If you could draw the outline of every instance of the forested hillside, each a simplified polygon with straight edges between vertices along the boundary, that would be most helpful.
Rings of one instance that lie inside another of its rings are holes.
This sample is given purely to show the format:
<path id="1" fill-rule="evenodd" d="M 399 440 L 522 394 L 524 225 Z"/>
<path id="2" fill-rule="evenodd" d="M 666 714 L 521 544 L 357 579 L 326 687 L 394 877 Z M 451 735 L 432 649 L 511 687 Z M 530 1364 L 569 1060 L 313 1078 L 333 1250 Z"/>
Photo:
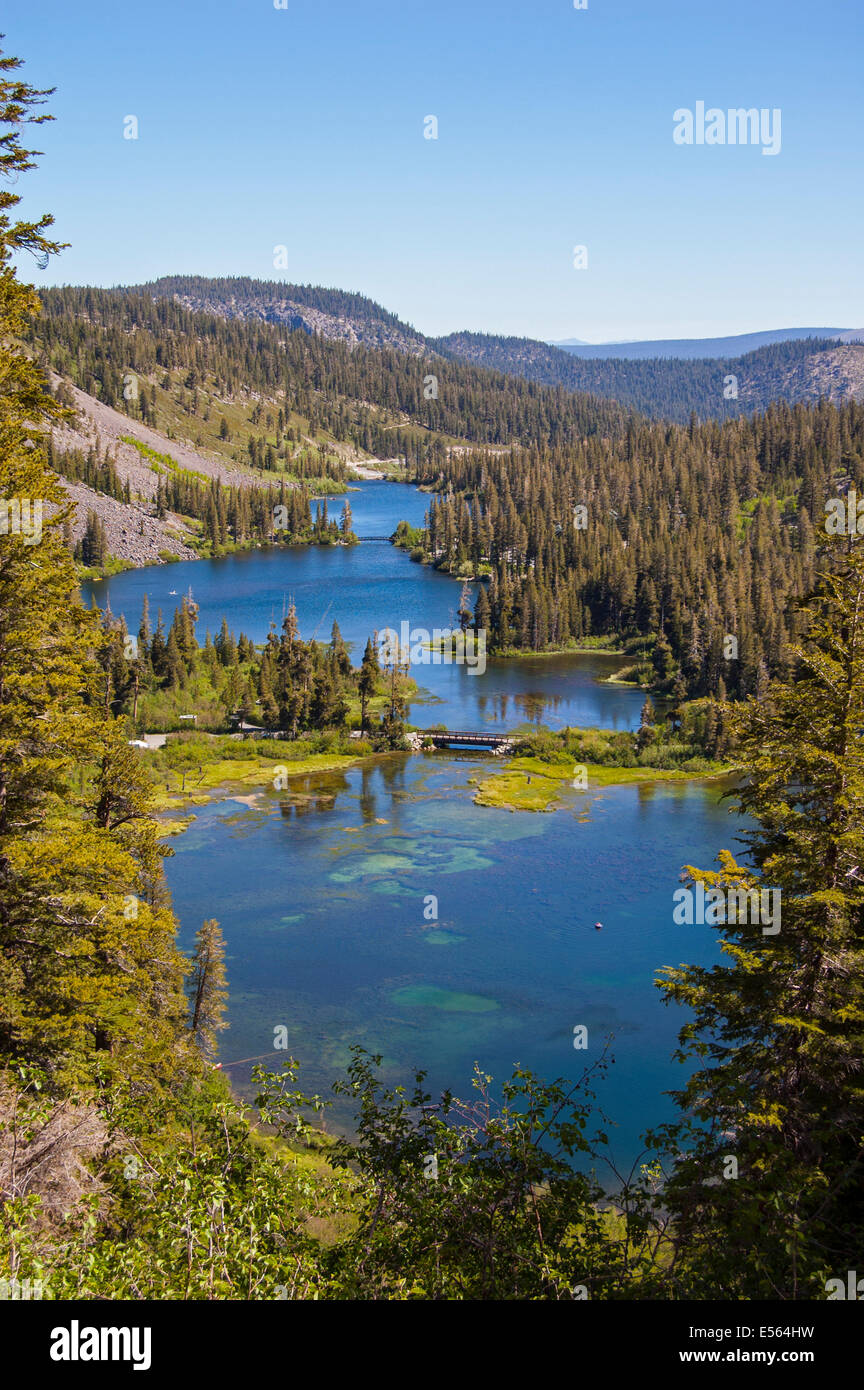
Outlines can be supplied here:
<path id="1" fill-rule="evenodd" d="M 177 301 L 187 308 L 237 321 L 271 322 L 345 344 L 387 348 L 432 361 L 442 358 L 467 362 L 505 374 L 617 401 L 652 418 L 689 422 L 690 417 L 728 419 L 762 410 L 774 401 L 815 402 L 824 397 L 837 402 L 864 398 L 864 343 L 843 344 L 826 336 L 765 343 L 752 350 L 714 356 L 689 354 L 685 357 L 605 356 L 599 347 L 576 352 L 528 338 L 504 337 L 475 332 L 456 332 L 437 338 L 427 337 L 366 297 L 333 289 L 237 278 L 210 279 L 196 276 L 169 276 L 124 292 Z"/>
<path id="2" fill-rule="evenodd" d="M 647 637 L 635 674 L 646 683 L 675 694 L 740 696 L 764 691 L 769 675 L 788 673 L 787 643 L 799 630 L 791 604 L 813 585 L 817 532 L 825 520 L 827 499 L 850 486 L 864 491 L 864 407 L 851 403 L 844 406 L 777 406 L 751 420 L 687 427 L 633 423 L 622 441 L 595 438 L 571 449 L 527 450 L 494 457 L 452 454 L 446 467 L 451 494 L 434 500 L 415 554 L 455 573 L 490 573 L 490 583 L 479 595 L 474 622 L 491 630 L 492 647 L 541 650 L 599 634 Z"/>
<path id="3" fill-rule="evenodd" d="M 61 289 L 45 291 L 42 316 L 32 330 L 31 344 L 40 361 L 87 393 L 156 427 L 164 425 L 170 400 L 181 400 L 189 417 L 216 416 L 216 399 L 233 404 L 239 396 L 254 410 L 257 398 L 277 403 L 275 412 L 262 403 L 257 413 L 266 426 L 255 435 L 257 458 L 267 464 L 277 433 L 284 434 L 288 414 L 303 417 L 312 434 L 324 429 L 335 439 L 378 457 L 403 456 L 410 465 L 444 462 L 448 442 L 568 444 L 599 432 L 618 435 L 624 430 L 629 413 L 611 401 L 602 401 L 454 361 L 424 362 L 397 350 L 349 346 L 277 324 L 233 319 L 187 309 L 177 302 L 119 290 Z M 123 395 L 129 373 L 138 381 L 135 400 Z"/>
<path id="4" fill-rule="evenodd" d="M 824 519 L 827 499 L 846 487 L 864 487 L 864 406 L 778 404 L 751 418 L 684 426 L 651 422 L 610 402 L 442 359 L 426 362 L 391 349 L 354 347 L 272 323 L 193 313 L 175 301 L 121 291 L 51 290 L 31 341 L 42 362 L 101 401 L 161 429 L 174 431 L 180 411 L 188 431 L 230 417 L 225 433 L 245 431 L 246 449 L 235 460 L 282 487 L 265 502 L 164 467 L 156 505 L 200 520 L 207 549 L 269 536 L 270 502 L 285 499 L 285 478 L 304 485 L 290 440 L 324 430 L 334 449 L 405 458 L 407 472 L 435 492 L 426 533 L 410 538 L 416 555 L 461 576 L 488 576 L 473 617 L 498 651 L 577 645 L 593 637 L 642 638 L 632 674 L 642 683 L 674 696 L 741 696 L 761 690 L 770 675 L 788 673 L 787 642 L 797 631 L 787 603 L 806 594 L 814 576 L 814 532 Z M 293 499 L 290 537 L 319 539 L 305 493 Z M 767 357 L 800 352 L 805 344 L 783 344 L 760 350 Z M 122 384 L 130 372 L 140 384 L 136 399 L 126 401 Z M 227 516 L 218 520 L 222 492 Z"/>
<path id="5" fill-rule="evenodd" d="M 802 339 L 767 345 L 737 357 L 681 359 L 666 357 L 633 360 L 595 355 L 583 358 L 560 348 L 532 340 L 460 332 L 438 340 L 434 346 L 444 354 L 502 371 L 519 373 L 529 379 L 615 399 L 652 418 L 688 422 L 692 415 L 702 420 L 731 419 L 765 409 L 774 402 L 815 402 L 824 397 L 839 404 L 848 399 L 864 400 L 864 343 L 842 345 L 831 339 Z"/>

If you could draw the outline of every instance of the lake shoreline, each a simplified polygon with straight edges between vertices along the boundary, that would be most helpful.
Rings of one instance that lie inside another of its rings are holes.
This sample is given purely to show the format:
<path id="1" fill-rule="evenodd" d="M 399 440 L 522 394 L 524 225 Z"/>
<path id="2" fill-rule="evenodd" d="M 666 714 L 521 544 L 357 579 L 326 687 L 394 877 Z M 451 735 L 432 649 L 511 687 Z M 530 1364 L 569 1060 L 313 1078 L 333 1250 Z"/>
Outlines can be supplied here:
<path id="1" fill-rule="evenodd" d="M 566 784 L 575 782 L 572 766 L 565 772 L 560 764 L 544 764 L 537 758 L 516 756 L 489 776 L 470 776 L 466 786 L 477 788 L 471 802 L 476 806 L 515 811 L 550 812 L 564 808 L 565 803 L 558 799 Z M 274 781 L 261 778 L 261 764 L 233 778 L 222 778 L 203 789 L 200 784 L 180 792 L 159 794 L 154 813 L 163 829 L 162 839 L 182 834 L 196 818 L 190 808 L 238 802 L 254 808 L 260 797 L 268 798 Z M 585 764 L 585 784 L 574 789 L 585 792 L 602 791 L 612 787 L 664 783 L 696 783 L 717 781 L 732 776 L 737 769 L 729 764 L 708 772 L 685 772 L 681 770 Z M 313 754 L 296 765 L 274 763 L 286 785 L 282 790 L 289 792 L 291 782 L 367 764 L 372 767 L 386 759 L 423 757 L 446 758 L 448 752 L 412 749 L 348 755 Z M 496 760 L 489 754 L 490 765 Z"/>
<path id="2" fill-rule="evenodd" d="M 335 620 L 356 664 L 372 634 L 407 620 L 416 629 L 458 628 L 459 583 L 449 575 L 412 563 L 389 542 L 401 518 L 419 525 L 429 501 L 414 484 L 388 481 L 363 481 L 350 493 L 354 530 L 362 544 L 277 546 L 234 551 L 216 559 L 136 568 L 102 581 L 80 580 L 83 601 L 124 617 L 130 634 L 138 630 L 145 595 L 154 621 L 161 605 L 168 621 L 190 585 L 199 611 L 197 638 L 218 633 L 223 617 L 234 634 L 243 633 L 260 649 L 272 624 L 277 631 L 293 599 L 300 633 L 325 641 Z M 489 658 L 483 679 L 455 663 L 419 665 L 411 673 L 424 690 L 422 713 L 414 700 L 414 722 L 440 723 L 451 729 L 504 731 L 541 720 L 553 730 L 568 725 L 637 728 L 642 697 L 638 691 L 597 683 L 624 663 L 620 653 L 589 645 L 593 638 L 576 648 Z M 604 659 L 593 662 L 595 650 Z M 542 662 L 527 659 L 542 654 Z"/>

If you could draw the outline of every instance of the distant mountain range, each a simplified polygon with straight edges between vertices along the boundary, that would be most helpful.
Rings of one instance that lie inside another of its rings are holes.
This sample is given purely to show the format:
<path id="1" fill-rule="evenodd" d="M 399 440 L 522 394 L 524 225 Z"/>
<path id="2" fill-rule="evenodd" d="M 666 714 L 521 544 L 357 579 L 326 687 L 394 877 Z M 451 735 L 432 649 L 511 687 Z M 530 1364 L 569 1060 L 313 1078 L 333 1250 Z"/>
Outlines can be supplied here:
<path id="1" fill-rule="evenodd" d="M 864 329 L 821 328 L 793 328 L 762 331 L 728 337 L 693 339 L 630 341 L 593 344 L 574 338 L 549 344 L 583 358 L 598 359 L 610 358 L 636 360 L 650 358 L 673 358 L 682 359 L 739 357 L 766 346 L 789 341 L 807 339 L 830 340 L 847 342 L 864 340 Z"/>
<path id="2" fill-rule="evenodd" d="M 837 403 L 850 398 L 864 399 L 864 344 L 839 342 L 835 339 L 797 339 L 771 344 L 736 358 L 622 358 L 585 359 L 539 341 L 464 333 L 437 340 L 436 345 L 441 354 L 539 382 L 610 398 L 652 417 L 686 422 L 693 414 L 700 419 L 725 418 L 763 410 L 774 401 L 809 402 L 825 397 Z"/>
<path id="3" fill-rule="evenodd" d="M 573 340 L 560 346 L 532 339 L 460 332 L 432 339 L 365 296 L 340 290 L 251 279 L 171 276 L 128 289 L 132 292 L 174 299 L 189 309 L 229 319 L 275 323 L 354 346 L 394 350 L 415 357 L 459 360 L 531 381 L 614 400 L 652 417 L 674 420 L 721 418 L 761 411 L 773 401 L 806 402 L 825 397 L 835 402 L 864 398 L 864 342 L 864 330 L 832 328 L 779 329 L 722 338 L 589 345 Z"/>

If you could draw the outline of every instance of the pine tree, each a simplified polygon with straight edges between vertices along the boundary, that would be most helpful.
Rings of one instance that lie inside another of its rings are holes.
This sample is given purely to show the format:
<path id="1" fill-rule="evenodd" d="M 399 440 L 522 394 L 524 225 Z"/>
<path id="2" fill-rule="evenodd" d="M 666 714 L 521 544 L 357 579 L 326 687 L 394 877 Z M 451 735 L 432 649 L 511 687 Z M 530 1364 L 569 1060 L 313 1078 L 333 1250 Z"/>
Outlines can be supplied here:
<path id="1" fill-rule="evenodd" d="M 655 721 L 655 708 L 650 696 L 646 696 L 640 715 L 640 726 L 636 736 L 636 747 L 640 751 L 650 742 Z"/>
<path id="2" fill-rule="evenodd" d="M 461 629 L 464 633 L 472 621 L 471 598 L 470 584 L 466 581 L 462 585 L 459 604 L 458 618 Z"/>
<path id="3" fill-rule="evenodd" d="M 237 665 L 238 657 L 236 644 L 228 626 L 227 619 L 223 618 L 219 633 L 215 641 L 214 645 L 222 665 L 230 668 Z"/>
<path id="4" fill-rule="evenodd" d="M 84 564 L 89 567 L 100 569 L 104 567 L 107 557 L 107 539 L 104 526 L 97 514 L 90 509 L 88 516 L 85 531 L 81 545 L 81 557 Z"/>
<path id="5" fill-rule="evenodd" d="M 361 729 L 365 731 L 367 727 L 367 714 L 369 700 L 374 696 L 381 673 L 375 646 L 370 636 L 367 642 L 358 678 L 358 687 L 361 703 Z"/>
<path id="6" fill-rule="evenodd" d="M 486 632 L 490 626 L 491 618 L 490 602 L 485 585 L 480 585 L 474 611 L 473 624 L 474 629 L 479 632 Z"/>
<path id="7" fill-rule="evenodd" d="M 175 922 L 162 897 L 161 854 L 149 808 L 149 783 L 128 746 L 125 727 L 105 710 L 105 646 L 116 634 L 100 631 L 99 614 L 81 606 L 72 558 L 63 543 L 66 498 L 44 455 L 44 429 L 63 414 L 37 365 L 17 344 L 39 307 L 33 288 L 20 285 L 10 262 L 25 249 L 45 259 L 60 248 L 44 235 L 52 219 L 17 223 L 10 215 L 20 199 L 2 190 L 0 200 L 0 496 L 40 499 L 57 507 L 35 545 L 16 533 L 0 539 L 0 1055 L 41 1065 L 54 1092 L 75 1081 L 117 1078 L 155 1091 L 181 1065 L 182 961 L 174 943 Z M 46 119 L 37 111 L 46 96 L 17 77 L 18 60 L 3 55 L 0 60 L 0 175 L 13 175 L 33 167 L 32 153 L 21 146 L 21 126 Z"/>
<path id="8" fill-rule="evenodd" d="M 189 1026 L 192 1037 L 205 1056 L 210 1057 L 216 1052 L 217 1033 L 229 1026 L 224 1017 L 227 997 L 224 942 L 218 920 L 207 919 L 197 933 L 189 986 L 191 1012 Z"/>
<path id="9" fill-rule="evenodd" d="M 141 620 L 138 632 L 138 642 L 139 652 L 144 661 L 148 657 L 151 638 L 151 631 L 149 601 L 149 596 L 145 593 L 143 600 Z"/>
<path id="10" fill-rule="evenodd" d="M 779 893 L 781 916 L 767 931 L 739 921 L 737 908 L 719 928 L 726 964 L 666 970 L 662 987 L 668 999 L 685 1004 L 695 1015 L 681 1032 L 682 1056 L 695 1055 L 704 1063 L 676 1098 L 688 1117 L 664 1136 L 682 1153 L 661 1199 L 675 1217 L 691 1297 L 824 1297 L 825 1281 L 855 1267 L 864 1236 L 864 743 L 864 546 L 851 553 L 834 559 L 802 613 L 810 624 L 790 683 L 775 682 L 764 697 L 750 699 L 738 718 L 745 781 L 739 795 L 742 809 L 757 822 L 745 836 L 754 868 L 743 868 L 724 852 L 719 872 L 685 871 L 708 888 Z M 737 1163 L 736 1181 L 723 1181 L 726 1156 Z"/>
<path id="11" fill-rule="evenodd" d="M 352 671 L 350 658 L 347 647 L 343 639 L 337 622 L 334 621 L 331 631 L 330 649 L 331 663 L 337 680 L 344 679 L 350 676 Z"/>
<path id="12" fill-rule="evenodd" d="M 655 644 L 652 654 L 652 662 L 659 682 L 664 682 L 671 678 L 674 667 L 672 649 L 665 635 L 661 633 Z"/>
<path id="13" fill-rule="evenodd" d="M 166 670 L 165 658 L 166 652 L 162 608 L 157 611 L 157 623 L 150 646 L 150 659 L 154 675 L 161 679 L 165 676 Z"/>
<path id="14" fill-rule="evenodd" d="M 266 727 L 275 728 L 279 721 L 279 708 L 275 698 L 273 686 L 272 661 L 268 650 L 264 652 L 260 665 L 258 683 L 258 694 L 262 721 Z"/>

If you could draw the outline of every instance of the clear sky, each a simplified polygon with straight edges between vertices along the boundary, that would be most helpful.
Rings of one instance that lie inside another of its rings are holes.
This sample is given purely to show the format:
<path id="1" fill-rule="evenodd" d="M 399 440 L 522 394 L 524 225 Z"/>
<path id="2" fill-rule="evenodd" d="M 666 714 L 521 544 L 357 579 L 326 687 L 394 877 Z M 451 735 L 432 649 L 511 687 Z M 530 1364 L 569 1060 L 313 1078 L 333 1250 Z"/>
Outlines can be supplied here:
<path id="1" fill-rule="evenodd" d="M 367 294 L 429 334 L 461 329 L 591 341 L 726 334 L 789 326 L 864 326 L 862 135 L 864 131 L 864 5 L 861 0 L 592 0 L 581 11 L 569 0 L 283 0 L 154 0 L 3 0 L 5 49 L 25 59 L 25 76 L 37 86 L 56 85 L 54 124 L 40 129 L 41 168 L 20 181 L 28 214 L 51 210 L 68 249 L 35 283 L 135 283 L 164 274 L 244 275 L 334 286 Z M 708 107 L 782 110 L 782 144 L 775 157 L 752 145 L 674 143 L 674 111 Z M 139 139 L 124 139 L 124 117 L 138 117 Z M 424 117 L 438 117 L 438 140 L 424 139 Z M 575 245 L 588 247 L 588 268 L 574 269 Z M 273 269 L 274 246 L 287 247 L 287 269 Z"/>

